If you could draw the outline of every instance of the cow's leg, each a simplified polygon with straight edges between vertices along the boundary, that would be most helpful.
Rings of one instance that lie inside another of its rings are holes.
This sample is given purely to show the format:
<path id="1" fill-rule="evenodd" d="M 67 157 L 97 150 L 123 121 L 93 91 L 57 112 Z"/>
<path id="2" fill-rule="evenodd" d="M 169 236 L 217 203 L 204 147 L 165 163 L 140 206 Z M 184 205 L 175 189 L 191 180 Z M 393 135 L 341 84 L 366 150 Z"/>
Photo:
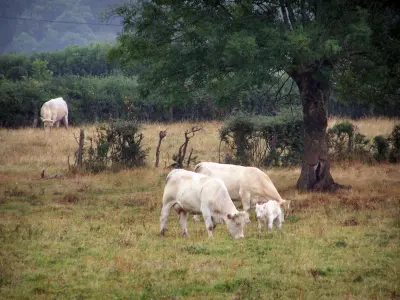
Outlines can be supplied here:
<path id="1" fill-rule="evenodd" d="M 160 234 L 163 236 L 166 230 L 166 225 L 168 216 L 170 212 L 170 210 L 174 203 L 172 202 L 168 202 L 170 203 L 164 203 L 161 211 L 160 224 Z"/>
<path id="2" fill-rule="evenodd" d="M 211 213 L 209 209 L 207 208 L 203 208 L 203 207 L 201 208 L 203 217 L 206 227 L 208 234 L 209 237 L 213 237 L 213 230 L 215 227 L 214 223 L 213 222 Z"/>
<path id="3" fill-rule="evenodd" d="M 63 121 L 65 128 L 68 129 L 68 116 L 64 116 Z"/>
<path id="4" fill-rule="evenodd" d="M 262 230 L 262 224 L 264 220 L 263 220 L 260 218 L 257 219 L 258 223 L 258 230 L 260 234 Z"/>
<path id="5" fill-rule="evenodd" d="M 239 191 L 239 195 L 241 199 L 243 208 L 243 210 L 248 212 L 250 210 L 251 206 L 251 193 L 248 191 L 241 189 Z"/>
<path id="6" fill-rule="evenodd" d="M 181 210 L 180 213 L 180 222 L 183 236 L 187 236 L 188 234 L 187 229 L 187 225 L 188 213 L 185 211 Z"/>
<path id="7" fill-rule="evenodd" d="M 283 214 L 280 214 L 277 219 L 277 228 L 280 229 L 282 228 L 283 218 Z"/>
<path id="8" fill-rule="evenodd" d="M 56 128 L 59 128 L 59 121 L 57 121 L 55 122 Z"/>

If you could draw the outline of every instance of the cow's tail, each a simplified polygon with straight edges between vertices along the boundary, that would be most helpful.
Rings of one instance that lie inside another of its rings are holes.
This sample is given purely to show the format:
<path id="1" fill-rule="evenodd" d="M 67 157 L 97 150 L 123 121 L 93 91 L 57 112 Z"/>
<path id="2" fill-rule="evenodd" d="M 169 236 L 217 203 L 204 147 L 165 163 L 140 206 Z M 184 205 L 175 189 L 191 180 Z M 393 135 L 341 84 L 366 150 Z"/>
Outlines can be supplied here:
<path id="1" fill-rule="evenodd" d="M 199 173 L 200 172 L 202 167 L 203 167 L 203 164 L 202 163 L 198 163 L 195 167 L 194 172 Z"/>

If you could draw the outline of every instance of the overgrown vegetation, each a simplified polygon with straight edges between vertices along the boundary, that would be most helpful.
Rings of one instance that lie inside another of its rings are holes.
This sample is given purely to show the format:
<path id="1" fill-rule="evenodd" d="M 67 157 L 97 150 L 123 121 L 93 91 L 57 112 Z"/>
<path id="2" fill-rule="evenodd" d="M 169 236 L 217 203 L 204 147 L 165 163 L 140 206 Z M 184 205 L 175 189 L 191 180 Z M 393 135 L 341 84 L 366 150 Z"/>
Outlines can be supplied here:
<path id="1" fill-rule="evenodd" d="M 143 149 L 143 143 L 144 135 L 140 131 L 141 127 L 139 123 L 135 121 L 111 120 L 108 124 L 98 127 L 94 136 L 86 138 L 89 142 L 88 146 L 83 146 L 83 151 L 78 149 L 77 153 L 83 157 L 77 157 L 77 161 L 81 161 L 82 167 L 89 172 L 97 173 L 107 169 L 118 170 L 123 168 L 127 169 L 137 167 L 144 166 L 146 157 L 148 153 L 149 149 Z M 74 165 L 79 166 L 79 162 Z"/>
<path id="2" fill-rule="evenodd" d="M 220 138 L 231 150 L 233 154 L 225 156 L 224 161 L 228 163 L 232 163 L 244 165 L 269 166 L 286 166 L 295 165 L 300 163 L 303 150 L 302 136 L 303 136 L 302 116 L 295 111 L 285 111 L 275 117 L 253 116 L 247 114 L 239 113 L 227 120 L 224 125 L 220 130 Z"/>
<path id="3" fill-rule="evenodd" d="M 247 165 L 277 167 L 300 165 L 303 153 L 303 124 L 301 116 L 293 114 L 289 111 L 285 111 L 275 117 L 255 116 L 239 113 L 226 120 L 220 131 L 220 142 L 225 144 L 230 150 L 223 158 L 223 162 L 236 164 Z M 347 120 L 337 123 L 328 129 L 327 138 L 330 158 L 336 161 L 347 160 L 359 160 L 365 162 L 379 161 L 399 162 L 399 125 L 395 125 L 388 136 L 379 135 L 369 139 L 358 130 L 357 126 Z"/>

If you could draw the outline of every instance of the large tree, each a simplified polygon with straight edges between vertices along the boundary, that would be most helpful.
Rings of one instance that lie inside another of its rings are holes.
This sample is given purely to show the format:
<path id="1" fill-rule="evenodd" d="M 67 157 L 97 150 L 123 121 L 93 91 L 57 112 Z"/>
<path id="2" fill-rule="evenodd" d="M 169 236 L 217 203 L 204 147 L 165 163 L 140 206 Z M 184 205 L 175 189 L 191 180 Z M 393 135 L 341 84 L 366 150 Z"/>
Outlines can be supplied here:
<path id="1" fill-rule="evenodd" d="M 342 79 L 350 76 L 354 82 L 360 82 L 362 71 L 381 83 L 385 81 L 391 71 L 398 75 L 398 51 L 389 51 L 388 48 L 399 50 L 398 36 L 390 32 L 399 25 L 399 10 L 388 1 L 308 0 L 272 0 L 268 1 L 254 0 L 229 1 L 217 0 L 151 0 L 121 4 L 110 12 L 123 18 L 124 28 L 119 37 L 119 44 L 112 54 L 120 59 L 125 65 L 141 65 L 139 81 L 143 96 L 158 94 L 168 99 L 183 98 L 187 94 L 199 89 L 205 89 L 222 99 L 228 99 L 245 90 L 264 85 L 283 72 L 289 75 L 298 86 L 303 112 L 305 133 L 304 138 L 305 151 L 301 174 L 296 185 L 300 189 L 326 190 L 337 187 L 330 173 L 326 139 L 327 117 L 327 106 L 333 87 L 347 81 Z M 366 92 L 377 93 L 378 86 L 367 85 Z M 390 69 L 388 61 L 390 55 L 397 55 L 394 59 Z M 379 72 L 373 73 L 376 65 L 380 65 Z M 398 88 L 392 83 L 392 90 Z"/>

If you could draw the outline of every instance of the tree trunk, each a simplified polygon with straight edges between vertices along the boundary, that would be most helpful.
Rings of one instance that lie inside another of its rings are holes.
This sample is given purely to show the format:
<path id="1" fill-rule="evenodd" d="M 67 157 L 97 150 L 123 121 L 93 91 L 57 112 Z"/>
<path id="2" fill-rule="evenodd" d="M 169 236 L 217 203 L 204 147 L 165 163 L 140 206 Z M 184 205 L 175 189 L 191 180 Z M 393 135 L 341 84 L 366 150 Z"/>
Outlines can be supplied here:
<path id="1" fill-rule="evenodd" d="M 327 120 L 327 105 L 330 94 L 330 87 L 329 83 L 319 71 L 315 71 L 301 72 L 293 71 L 290 74 L 297 84 L 299 88 L 303 108 L 304 130 L 304 155 L 301 173 L 296 185 L 297 189 L 304 190 L 334 190 L 340 186 L 335 183 L 330 173 L 330 166 L 328 157 L 327 138 L 326 131 L 328 123 Z"/>

